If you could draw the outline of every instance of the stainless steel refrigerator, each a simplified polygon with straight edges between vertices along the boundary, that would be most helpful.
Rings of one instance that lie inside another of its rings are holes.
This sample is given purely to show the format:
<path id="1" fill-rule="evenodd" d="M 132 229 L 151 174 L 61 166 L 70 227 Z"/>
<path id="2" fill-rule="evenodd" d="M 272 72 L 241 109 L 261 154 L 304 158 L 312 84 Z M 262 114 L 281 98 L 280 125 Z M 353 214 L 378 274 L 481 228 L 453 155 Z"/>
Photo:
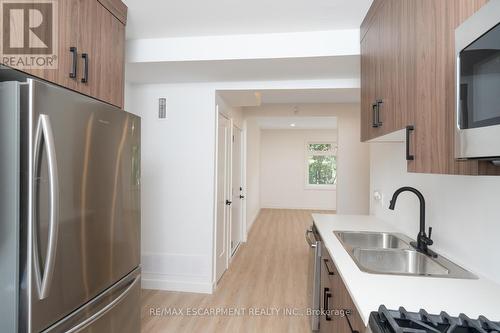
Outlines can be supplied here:
<path id="1" fill-rule="evenodd" d="M 0 332 L 51 332 L 134 333 L 140 330 L 140 118 L 102 102 L 51 84 L 25 77 L 14 71 L 0 69 L 0 115 Z"/>

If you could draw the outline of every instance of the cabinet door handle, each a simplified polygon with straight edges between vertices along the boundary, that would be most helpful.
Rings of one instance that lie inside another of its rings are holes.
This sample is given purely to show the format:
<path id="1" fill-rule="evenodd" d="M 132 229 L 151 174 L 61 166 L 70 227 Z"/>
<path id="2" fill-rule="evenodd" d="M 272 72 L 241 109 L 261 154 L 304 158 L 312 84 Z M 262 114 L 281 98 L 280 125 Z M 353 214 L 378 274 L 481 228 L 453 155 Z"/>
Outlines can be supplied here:
<path id="1" fill-rule="evenodd" d="M 379 99 L 374 103 L 372 105 L 372 127 L 374 128 L 378 128 L 382 126 L 382 122 L 380 120 L 380 112 L 381 104 L 383 104 L 383 100 Z"/>
<path id="2" fill-rule="evenodd" d="M 82 83 L 88 83 L 88 65 L 89 67 L 88 54 L 86 53 L 82 53 L 82 58 L 84 62 L 84 74 L 82 79 L 81 80 Z"/>
<path id="3" fill-rule="evenodd" d="M 324 300 L 323 309 L 325 312 L 325 320 L 327 321 L 331 321 L 332 319 L 330 315 L 328 314 L 329 312 L 329 298 L 333 297 L 331 296 L 333 295 L 329 292 L 329 288 L 324 288 Z"/>
<path id="4" fill-rule="evenodd" d="M 407 161 L 411 161 L 415 159 L 414 155 L 411 155 L 410 152 L 410 133 L 415 130 L 413 125 L 409 125 L 407 126 L 406 127 L 406 159 Z"/>
<path id="5" fill-rule="evenodd" d="M 381 127 L 383 123 L 382 122 L 380 119 L 380 116 L 381 104 L 383 104 L 383 100 L 381 99 L 380 99 L 376 101 L 377 106 L 376 109 L 376 127 Z"/>
<path id="6" fill-rule="evenodd" d="M 75 79 L 77 75 L 77 48 L 75 47 L 70 47 L 69 51 L 72 53 L 72 62 L 71 71 L 69 75 L 69 77 Z"/>
<path id="7" fill-rule="evenodd" d="M 372 106 L 372 126 L 373 128 L 377 128 L 378 126 L 377 120 L 377 116 L 378 110 L 377 112 L 378 105 L 377 103 L 373 103 Z"/>
<path id="8" fill-rule="evenodd" d="M 324 265 L 325 263 L 326 270 L 329 276 L 330 275 L 335 275 L 335 273 L 333 269 L 330 269 L 329 265 L 328 264 L 329 260 L 327 259 L 323 259 L 324 261 Z"/>
<path id="9" fill-rule="evenodd" d="M 351 333 L 360 333 L 359 331 L 354 329 L 349 318 L 349 316 L 352 312 L 352 311 L 345 309 L 344 311 L 346 320 L 347 320 L 348 325 L 350 329 Z"/>

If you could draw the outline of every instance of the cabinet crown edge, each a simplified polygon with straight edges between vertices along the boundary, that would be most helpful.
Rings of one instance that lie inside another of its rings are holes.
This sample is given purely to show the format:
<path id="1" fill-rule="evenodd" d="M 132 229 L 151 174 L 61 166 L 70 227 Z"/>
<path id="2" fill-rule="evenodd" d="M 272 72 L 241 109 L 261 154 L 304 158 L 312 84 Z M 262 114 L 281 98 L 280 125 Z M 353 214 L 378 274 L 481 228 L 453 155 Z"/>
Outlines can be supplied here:
<path id="1" fill-rule="evenodd" d="M 126 25 L 127 21 L 127 15 L 128 7 L 120 0 L 96 0 L 104 7 L 123 24 Z"/>

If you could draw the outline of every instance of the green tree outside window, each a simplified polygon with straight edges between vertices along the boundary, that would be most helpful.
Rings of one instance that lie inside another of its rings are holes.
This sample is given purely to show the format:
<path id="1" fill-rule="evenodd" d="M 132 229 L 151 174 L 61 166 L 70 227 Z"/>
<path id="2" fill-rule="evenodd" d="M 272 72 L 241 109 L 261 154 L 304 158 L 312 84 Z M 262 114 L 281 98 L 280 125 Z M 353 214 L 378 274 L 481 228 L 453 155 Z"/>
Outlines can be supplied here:
<path id="1" fill-rule="evenodd" d="M 337 169 L 336 146 L 330 143 L 312 143 L 308 145 L 308 185 L 336 185 L 337 177 Z"/>

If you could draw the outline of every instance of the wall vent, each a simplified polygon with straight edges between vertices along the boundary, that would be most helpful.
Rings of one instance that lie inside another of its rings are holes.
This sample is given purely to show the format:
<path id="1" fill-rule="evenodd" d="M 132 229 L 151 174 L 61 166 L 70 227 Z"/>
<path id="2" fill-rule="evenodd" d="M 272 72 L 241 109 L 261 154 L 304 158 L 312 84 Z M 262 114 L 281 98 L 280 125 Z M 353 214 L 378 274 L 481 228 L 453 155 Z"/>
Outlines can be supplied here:
<path id="1" fill-rule="evenodd" d="M 159 98 L 159 103 L 158 118 L 161 119 L 166 119 L 167 117 L 166 99 L 167 98 Z"/>

